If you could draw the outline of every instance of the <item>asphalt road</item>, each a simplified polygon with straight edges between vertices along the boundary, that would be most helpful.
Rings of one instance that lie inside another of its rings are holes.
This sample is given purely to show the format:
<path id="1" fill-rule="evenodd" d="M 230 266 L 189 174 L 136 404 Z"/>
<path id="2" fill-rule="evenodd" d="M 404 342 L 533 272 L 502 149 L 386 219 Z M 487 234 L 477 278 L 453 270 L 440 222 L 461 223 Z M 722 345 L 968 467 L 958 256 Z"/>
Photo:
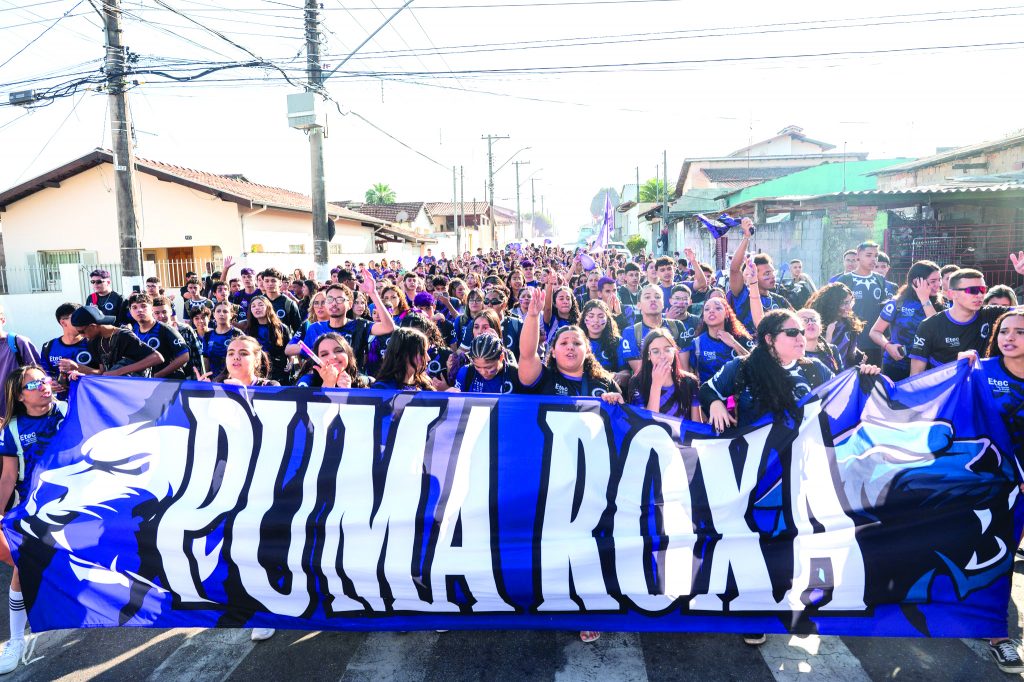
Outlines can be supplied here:
<path id="1" fill-rule="evenodd" d="M 248 630 L 158 629 L 121 628 L 43 632 L 36 639 L 30 662 L 4 678 L 4 682 L 27 680 L 204 680 L 313 680 L 395 682 L 494 680 L 556 680 L 560 682 L 594 682 L 612 680 L 742 680 L 746 682 L 796 680 L 862 681 L 867 680 L 997 680 L 1015 677 L 1001 673 L 988 656 L 986 643 L 977 640 L 770 636 L 763 647 L 748 647 L 734 634 L 605 633 L 595 644 L 580 643 L 577 633 L 549 631 L 362 633 L 280 631 L 268 641 L 252 643 Z M 1024 603 L 1024 562 L 1018 560 L 1012 601 L 1009 611 L 1011 637 L 1021 637 L 1021 607 Z M 0 617 L 0 631 L 6 640 L 7 610 Z M 0 584 L 9 585 L 9 569 L 0 571 Z"/>

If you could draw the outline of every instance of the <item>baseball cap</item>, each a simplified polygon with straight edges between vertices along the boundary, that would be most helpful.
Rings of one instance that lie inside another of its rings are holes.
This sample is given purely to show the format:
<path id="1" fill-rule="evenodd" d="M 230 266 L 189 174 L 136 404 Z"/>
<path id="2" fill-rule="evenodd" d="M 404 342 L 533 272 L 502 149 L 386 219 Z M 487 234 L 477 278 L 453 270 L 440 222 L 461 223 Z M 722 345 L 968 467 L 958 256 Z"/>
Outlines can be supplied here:
<path id="1" fill-rule="evenodd" d="M 84 306 L 75 310 L 72 314 L 70 320 L 71 325 L 77 327 L 84 327 L 91 324 L 110 325 L 114 324 L 115 318 L 111 316 L 106 316 L 95 306 Z"/>
<path id="2" fill-rule="evenodd" d="M 428 292 L 419 292 L 414 298 L 413 304 L 417 307 L 435 306 L 436 302 L 435 296 Z"/>
<path id="3" fill-rule="evenodd" d="M 255 273 L 254 269 L 250 267 L 245 267 L 241 269 L 240 274 L 243 275 L 254 275 Z"/>

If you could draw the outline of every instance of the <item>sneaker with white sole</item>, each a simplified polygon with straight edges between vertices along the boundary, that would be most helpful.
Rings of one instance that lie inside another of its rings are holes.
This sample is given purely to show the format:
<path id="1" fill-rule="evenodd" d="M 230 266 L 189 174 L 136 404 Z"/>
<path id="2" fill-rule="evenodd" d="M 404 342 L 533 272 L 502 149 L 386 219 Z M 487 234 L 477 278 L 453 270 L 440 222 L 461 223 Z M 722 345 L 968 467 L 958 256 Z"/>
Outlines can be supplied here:
<path id="1" fill-rule="evenodd" d="M 274 628 L 253 628 L 251 634 L 251 641 L 264 641 L 273 637 L 276 631 Z"/>
<path id="2" fill-rule="evenodd" d="M 995 643 L 989 643 L 989 650 L 990 654 L 995 661 L 1000 670 L 1005 673 L 1019 673 L 1024 672 L 1024 661 L 1021 657 L 1017 647 L 1017 643 L 1013 640 L 1005 640 Z"/>
<path id="3" fill-rule="evenodd" d="M 742 637 L 745 644 L 752 646 L 758 646 L 764 644 L 766 641 L 766 635 L 763 633 L 759 633 L 755 634 L 744 634 Z"/>
<path id="4" fill-rule="evenodd" d="M 11 640 L 6 643 L 2 652 L 0 652 L 0 674 L 7 674 L 15 670 L 21 661 L 25 646 L 25 640 Z"/>

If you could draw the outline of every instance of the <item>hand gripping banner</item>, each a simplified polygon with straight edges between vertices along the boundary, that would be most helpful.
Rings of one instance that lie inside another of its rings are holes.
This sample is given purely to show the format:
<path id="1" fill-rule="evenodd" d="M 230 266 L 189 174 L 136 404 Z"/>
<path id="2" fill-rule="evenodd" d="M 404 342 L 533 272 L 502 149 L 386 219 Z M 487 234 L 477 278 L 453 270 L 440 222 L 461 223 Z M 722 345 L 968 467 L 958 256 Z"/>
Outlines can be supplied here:
<path id="1" fill-rule="evenodd" d="M 705 427 L 591 399 L 237 387 L 137 379 L 87 378 L 79 381 L 66 423 L 34 471 L 27 499 L 4 518 L 3 528 L 16 559 L 33 629 L 123 626 L 271 627 L 322 630 L 557 628 L 561 629 L 765 632 L 992 637 L 1005 634 L 1010 574 L 1021 526 L 1015 515 L 1020 473 L 1007 431 L 985 398 L 983 379 L 961 362 L 894 386 L 847 372 L 817 391 L 822 399 L 807 403 L 798 429 L 771 422 L 718 439 Z"/>

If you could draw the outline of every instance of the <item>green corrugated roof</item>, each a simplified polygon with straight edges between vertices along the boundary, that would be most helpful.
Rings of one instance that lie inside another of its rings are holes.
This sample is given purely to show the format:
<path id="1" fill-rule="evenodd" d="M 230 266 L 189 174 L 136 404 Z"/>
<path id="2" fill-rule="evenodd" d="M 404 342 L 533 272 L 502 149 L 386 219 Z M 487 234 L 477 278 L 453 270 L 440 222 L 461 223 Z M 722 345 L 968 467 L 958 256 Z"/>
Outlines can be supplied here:
<path id="1" fill-rule="evenodd" d="M 727 206 L 735 206 L 755 199 L 779 197 L 817 195 L 843 191 L 860 191 L 877 189 L 877 178 L 864 174 L 890 166 L 905 163 L 910 160 L 905 158 L 889 159 L 824 164 L 812 167 L 772 180 L 744 188 L 726 197 Z"/>

